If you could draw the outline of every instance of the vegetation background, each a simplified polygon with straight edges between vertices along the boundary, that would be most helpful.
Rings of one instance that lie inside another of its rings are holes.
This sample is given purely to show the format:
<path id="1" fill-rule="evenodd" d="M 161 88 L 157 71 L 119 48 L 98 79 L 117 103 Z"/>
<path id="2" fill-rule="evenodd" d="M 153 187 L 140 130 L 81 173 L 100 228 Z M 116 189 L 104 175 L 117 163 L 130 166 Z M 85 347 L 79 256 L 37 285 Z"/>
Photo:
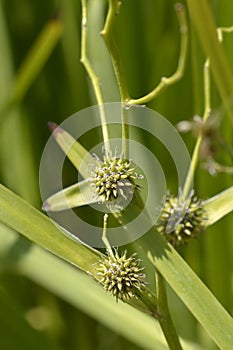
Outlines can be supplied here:
<path id="1" fill-rule="evenodd" d="M 81 3 L 77 0 L 50 0 L 41 2 L 37 0 L 0 0 L 0 177 L 3 184 L 38 208 L 41 208 L 38 175 L 40 160 L 45 144 L 50 134 L 46 123 L 52 119 L 58 124 L 72 114 L 96 103 L 90 82 L 80 60 Z M 30 243 L 0 223 L 0 343 L 3 350 L 36 348 L 41 349 L 100 349 L 146 349 L 150 347 L 136 346 L 133 337 L 124 338 L 117 322 L 106 325 L 108 309 L 104 307 L 96 311 L 85 300 L 85 292 L 80 302 L 75 302 L 59 289 L 57 285 L 62 285 L 72 293 L 72 285 L 65 285 L 57 270 L 46 278 L 47 265 L 39 272 L 30 271 L 30 260 L 24 268 L 19 259 L 31 249 Z M 167 76 L 175 72 L 179 51 L 180 35 L 173 0 L 128 0 L 124 0 L 115 27 L 115 38 L 118 44 L 131 97 L 142 96 L 154 87 L 162 76 Z M 232 213 L 212 227 L 188 246 L 180 249 L 180 253 L 230 314 L 233 310 L 232 290 L 233 286 L 233 256 Z M 203 94 L 203 66 L 205 57 L 191 22 L 189 22 L 190 30 L 189 52 L 184 76 L 181 81 L 170 87 L 147 106 L 162 114 L 173 124 L 203 114 L 204 103 Z M 99 34 L 105 19 L 107 0 L 89 0 L 90 29 L 89 56 L 102 82 L 105 102 L 118 101 L 119 95 L 107 52 Z M 179 333 L 183 338 L 200 345 L 206 349 L 217 349 L 209 337 L 173 292 L 169 290 L 169 301 L 173 318 Z M 221 173 L 211 176 L 200 163 L 195 178 L 195 190 L 199 197 L 206 199 L 232 185 L 232 174 Z M 233 26 L 233 3 L 229 0 L 210 0 L 209 4 L 217 26 Z M 229 145 L 232 141 L 232 127 L 227 118 L 215 84 L 211 82 L 212 106 L 221 123 L 219 131 Z M 228 34 L 224 39 L 223 48 L 233 69 L 233 34 Z M 232 158 L 215 142 L 216 160 L 232 167 Z M 190 132 L 183 137 L 191 154 L 195 139 Z M 34 56 L 31 56 L 30 67 L 19 76 L 33 47 Z M 49 42 L 45 48 L 41 43 L 33 46 L 44 30 L 43 42 Z M 172 186 L 174 170 L 167 169 L 167 175 Z M 80 275 L 79 285 L 80 291 L 86 286 Z M 12 108 L 4 108 L 9 103 Z"/>

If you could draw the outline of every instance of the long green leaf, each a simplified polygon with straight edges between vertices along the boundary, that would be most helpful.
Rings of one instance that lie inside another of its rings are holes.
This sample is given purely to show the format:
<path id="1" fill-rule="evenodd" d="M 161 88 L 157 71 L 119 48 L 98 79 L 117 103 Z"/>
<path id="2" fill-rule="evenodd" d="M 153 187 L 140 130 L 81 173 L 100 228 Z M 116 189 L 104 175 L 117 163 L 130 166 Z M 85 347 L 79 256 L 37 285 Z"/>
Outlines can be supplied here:
<path id="1" fill-rule="evenodd" d="M 4 16 L 3 9 L 3 4 L 4 3 L 0 2 L 0 48 L 1 52 L 0 59 L 1 74 L 0 85 L 0 105 L 2 108 L 2 105 L 6 100 L 8 96 L 8 91 L 11 85 L 13 73 L 13 64 L 11 58 L 10 41 L 9 43 L 8 37 L 6 21 Z M 2 117 L 0 114 L 0 118 Z"/>
<path id="2" fill-rule="evenodd" d="M 32 83 L 48 59 L 62 34 L 62 23 L 60 19 L 56 18 L 48 23 L 43 29 L 36 40 L 22 64 L 19 70 L 13 83 L 12 91 L 10 97 L 10 103 L 19 103 L 22 99 Z"/>
<path id="3" fill-rule="evenodd" d="M 213 224 L 229 213 L 233 211 L 233 186 L 226 190 L 205 201 L 204 200 L 203 206 L 204 204 L 204 210 L 206 211 L 207 217 L 206 225 L 208 226 Z"/>
<path id="4" fill-rule="evenodd" d="M 76 240 L 68 237 L 66 233 L 56 225 L 47 217 L 0 184 L 0 221 L 9 227 L 17 231 L 30 240 L 38 244 L 49 251 L 90 274 L 97 280 L 101 278 L 96 272 L 96 264 L 100 261 L 102 254 L 88 246 L 82 244 Z M 143 300 L 144 301 L 139 303 L 141 307 L 148 309 L 154 312 L 155 310 L 156 301 L 154 300 L 153 293 L 144 292 L 141 292 Z M 133 299 L 129 302 L 137 307 L 138 307 L 138 303 L 137 299 Z"/>
<path id="5" fill-rule="evenodd" d="M 39 248 L 34 248 L 34 252 L 20 262 L 20 270 L 33 280 L 49 288 L 51 291 L 87 313 L 102 323 L 111 328 L 147 349 L 158 349 L 165 350 L 166 346 L 164 342 L 157 322 L 153 321 L 147 316 L 127 305 L 122 303 L 117 304 L 114 298 L 104 292 L 102 288 L 87 276 L 69 266 L 65 265 L 57 259 L 56 260 L 43 252 Z M 32 264 L 34 266 L 33 273 L 31 268 Z M 46 269 L 46 275 L 44 272 Z"/>
<path id="6" fill-rule="evenodd" d="M 233 339 L 233 320 L 231 317 L 204 284 L 184 261 L 176 251 L 157 233 L 152 229 L 148 234 L 139 240 L 138 245 L 139 249 L 147 252 L 148 257 L 151 262 L 161 273 L 180 298 L 198 320 L 203 326 L 212 338 L 221 349 L 228 350 L 232 349 Z"/>
<path id="7" fill-rule="evenodd" d="M 17 105 L 8 113 L 1 113 L 5 107 L 9 102 L 11 91 L 13 85 L 14 67 L 13 59 L 10 47 L 11 41 L 9 35 L 9 31 L 7 27 L 7 22 L 4 17 L 3 5 L 1 1 L 0 6 L 0 49 L 1 53 L 0 64 L 1 75 L 0 90 L 0 121 L 1 125 L 0 130 L 0 152 L 1 174 L 3 180 L 6 185 L 13 189 L 24 198 L 35 204 L 38 200 L 38 193 L 37 188 L 38 180 L 34 162 L 35 160 L 32 144 L 35 140 L 31 141 L 31 134 L 28 121 L 25 115 L 21 111 Z M 11 140 L 9 148 L 9 136 Z"/>
<path id="8" fill-rule="evenodd" d="M 117 304 L 114 298 L 104 292 L 102 288 L 86 275 L 52 255 L 38 247 L 33 246 L 28 253 L 23 255 L 17 262 L 16 266 L 18 271 L 37 283 L 43 286 L 50 291 L 86 313 L 111 329 L 125 337 L 145 349 L 152 350 L 152 349 L 165 350 L 167 347 L 158 323 L 156 320 L 120 301 Z M 1 241 L 10 252 L 14 246 L 13 235 L 15 238 L 15 233 L 7 230 L 6 234 L 0 233 Z M 201 350 L 198 346 L 182 340 L 185 350 Z"/>
<path id="9" fill-rule="evenodd" d="M 156 269 L 158 269 L 163 276 L 184 303 L 206 330 L 220 348 L 225 349 L 231 349 L 233 342 L 233 320 L 223 307 L 204 284 L 170 244 L 157 232 L 155 228 L 151 228 L 149 232 L 137 241 L 134 243 L 135 249 L 143 258 L 146 252 L 148 258 Z M 122 225 L 125 219 L 122 215 Z M 146 221 L 146 217 L 144 217 L 145 223 Z"/>
<path id="10" fill-rule="evenodd" d="M 0 220 L 8 226 L 19 232 L 29 239 L 46 249 L 61 257 L 65 260 L 79 267 L 79 268 L 89 272 L 95 274 L 94 264 L 98 262 L 101 255 L 96 251 L 78 242 L 71 239 L 65 235 L 65 232 L 60 229 L 46 216 L 7 189 L 0 185 Z"/>
<path id="11" fill-rule="evenodd" d="M 206 329 L 216 343 L 223 349 L 230 349 L 233 342 L 233 320 L 206 287 L 188 266 L 174 249 L 152 228 L 151 232 L 138 241 L 138 250 L 147 251 L 148 257 L 152 263 L 161 273 L 179 296 L 199 321 Z M 87 247 L 73 241 L 68 238 L 52 224 L 49 219 L 6 189 L 0 185 L 0 194 L 1 200 L 0 205 L 1 221 L 11 227 L 17 230 L 30 239 L 72 263 L 87 271 L 94 272 L 94 268 L 93 264 L 100 260 L 98 254 Z"/>

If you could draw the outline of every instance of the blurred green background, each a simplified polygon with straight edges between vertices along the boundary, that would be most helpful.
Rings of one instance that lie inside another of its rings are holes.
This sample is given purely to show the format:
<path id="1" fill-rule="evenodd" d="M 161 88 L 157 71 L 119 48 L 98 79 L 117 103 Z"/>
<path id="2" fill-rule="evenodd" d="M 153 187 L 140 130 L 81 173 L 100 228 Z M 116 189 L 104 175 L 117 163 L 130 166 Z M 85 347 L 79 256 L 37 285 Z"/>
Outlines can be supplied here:
<path id="1" fill-rule="evenodd" d="M 3 184 L 37 207 L 41 208 L 38 177 L 40 159 L 46 142 L 50 134 L 47 127 L 47 122 L 52 120 L 59 124 L 70 115 L 96 103 L 89 79 L 80 61 L 80 41 L 81 9 L 80 0 L 50 0 L 46 1 L 32 0 L 0 0 L 0 177 Z M 106 327 L 84 312 L 79 310 L 58 295 L 50 288 L 35 282 L 17 272 L 17 260 L 29 247 L 30 243 L 20 237 L 20 245 L 8 254 L 0 244 L 0 346 L 3 350 L 36 348 L 73 350 L 74 349 L 140 349 L 137 346 Z M 176 68 L 179 52 L 180 37 L 178 24 L 174 9 L 174 1 L 170 0 L 124 0 L 115 27 L 115 37 L 118 44 L 131 97 L 140 97 L 152 89 L 159 81 L 161 77 L 171 75 Z M 233 258 L 232 213 L 186 247 L 179 251 L 227 310 L 232 314 L 233 308 L 233 278 L 232 274 Z M 183 80 L 172 86 L 147 106 L 162 114 L 174 125 L 180 121 L 203 114 L 203 66 L 205 58 L 193 28 L 190 23 L 190 39 L 187 63 Z M 95 69 L 101 79 L 105 102 L 119 101 L 118 91 L 108 55 L 99 33 L 103 25 L 107 7 L 107 0 L 89 0 L 90 28 L 89 55 Z M 174 294 L 170 292 L 170 304 L 173 317 L 179 332 L 184 338 L 201 344 L 206 349 L 217 349 Z M 211 176 L 200 164 L 195 179 L 195 190 L 200 197 L 205 199 L 232 185 L 232 174 L 218 174 Z M 231 0 L 211 0 L 210 3 L 217 25 L 233 25 L 233 4 Z M 214 82 L 212 86 L 212 105 L 221 121 L 220 133 L 230 147 L 232 140 L 232 129 L 226 116 Z M 43 31 L 42 43 L 38 44 L 30 62 L 36 62 L 31 77 L 28 71 L 22 73 L 26 58 Z M 233 34 L 228 34 L 223 44 L 229 62 L 233 63 Z M 232 158 L 216 144 L 216 159 L 227 165 L 232 166 Z M 190 133 L 183 137 L 191 154 L 195 140 Z M 0 224 L 0 234 L 7 234 L 15 240 L 15 234 Z M 169 183 L 176 181 L 172 170 L 167 169 Z M 48 46 L 42 46 L 48 39 Z"/>

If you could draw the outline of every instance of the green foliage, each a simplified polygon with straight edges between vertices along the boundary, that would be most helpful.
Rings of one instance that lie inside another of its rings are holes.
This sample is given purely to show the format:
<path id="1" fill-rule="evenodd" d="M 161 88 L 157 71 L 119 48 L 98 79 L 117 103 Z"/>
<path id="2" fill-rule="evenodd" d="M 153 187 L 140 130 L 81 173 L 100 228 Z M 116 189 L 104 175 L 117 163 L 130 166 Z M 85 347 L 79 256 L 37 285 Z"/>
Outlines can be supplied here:
<path id="1" fill-rule="evenodd" d="M 95 277 L 95 265 L 101 258 L 102 254 L 68 238 L 42 213 L 38 182 L 39 162 L 47 139 L 50 135 L 46 125 L 50 119 L 59 123 L 70 114 L 96 103 L 92 88 L 80 61 L 81 6 L 79 0 L 38 2 L 23 0 L 19 2 L 0 1 L 0 177 L 3 184 L 0 188 L 0 342 L 4 350 L 33 348 L 54 349 L 133 349 L 166 349 L 167 346 L 157 321 L 139 310 L 150 304 L 148 297 L 142 305 L 136 299 L 131 302 L 138 310 L 107 295 L 97 283 L 80 270 L 87 271 Z M 195 191 L 209 214 L 210 228 L 187 246 L 178 248 L 178 253 L 159 235 L 152 230 L 132 246 L 127 246 L 129 252 L 137 251 L 145 266 L 145 272 L 149 281 L 148 290 L 154 291 L 154 272 L 157 268 L 175 292 L 170 291 L 168 301 L 177 331 L 181 338 L 183 349 L 218 349 L 212 340 L 223 350 L 232 349 L 232 320 L 228 313 L 233 310 L 232 287 L 232 275 L 233 265 L 232 252 L 231 215 L 223 217 L 232 211 L 232 175 L 218 171 L 213 177 L 198 163 L 195 179 Z M 220 116 L 220 143 L 210 143 L 214 140 L 203 136 L 209 149 L 213 150 L 216 162 L 232 167 L 232 63 L 233 57 L 232 34 L 220 45 L 215 34 L 216 26 L 233 25 L 233 5 L 230 0 L 206 1 L 187 0 L 186 4 L 189 15 L 190 44 L 183 79 L 169 87 L 154 100 L 149 102 L 149 106 L 159 112 L 174 124 L 197 114 L 204 115 L 203 66 L 208 54 L 213 77 L 211 81 L 211 106 Z M 123 2 L 112 33 L 118 46 L 125 78 L 130 96 L 135 99 L 147 94 L 159 83 L 162 76 L 171 76 L 176 70 L 179 52 L 180 34 L 172 1 L 130 0 Z M 119 100 L 117 84 L 103 38 L 98 34 L 104 27 L 107 1 L 88 0 L 89 30 L 88 55 L 95 72 L 100 77 L 104 102 Z M 67 156 L 79 166 L 82 158 L 89 155 L 80 145 Z M 171 187 L 175 186 L 174 168 L 168 164 L 168 182 Z M 195 139 L 184 135 L 187 146 L 192 154 Z M 70 183 L 73 178 L 73 171 L 68 169 L 65 180 Z M 86 219 L 91 219 L 86 207 L 79 210 Z M 30 311 L 35 309 L 46 310 L 41 322 L 40 313 Z M 91 138 L 86 137 L 81 144 L 88 148 Z M 107 38 L 107 46 L 113 46 L 112 38 Z M 150 139 L 144 139 L 145 146 L 150 147 Z M 19 195 L 12 194 L 6 187 Z M 206 161 L 203 154 L 202 164 Z M 28 239 L 39 245 L 31 244 Z M 221 218 L 218 224 L 212 225 Z"/>

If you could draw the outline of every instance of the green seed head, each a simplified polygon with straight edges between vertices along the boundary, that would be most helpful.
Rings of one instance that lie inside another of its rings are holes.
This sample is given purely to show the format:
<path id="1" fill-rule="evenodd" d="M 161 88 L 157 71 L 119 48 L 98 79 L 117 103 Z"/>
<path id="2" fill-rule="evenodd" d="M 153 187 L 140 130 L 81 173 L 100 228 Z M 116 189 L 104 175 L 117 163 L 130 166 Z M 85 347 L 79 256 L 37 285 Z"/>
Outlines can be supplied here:
<path id="1" fill-rule="evenodd" d="M 188 202 L 186 207 L 180 205 L 177 197 L 167 194 L 164 203 L 157 225 L 157 229 L 173 246 L 177 246 L 188 242 L 190 238 L 196 238 L 197 234 L 203 232 L 205 228 L 205 223 L 207 218 L 205 212 L 203 208 L 202 201 L 195 196 L 192 196 Z"/>
<path id="2" fill-rule="evenodd" d="M 132 196 L 135 188 L 137 188 L 137 185 L 135 185 L 134 180 L 138 178 L 142 178 L 142 176 L 138 175 L 135 170 L 131 165 L 130 161 L 122 158 L 114 157 L 113 158 L 107 159 L 103 161 L 99 161 L 97 166 L 92 170 L 93 183 L 95 187 L 95 192 L 96 194 L 102 202 L 115 200 L 120 197 L 123 199 L 127 199 Z"/>
<path id="3" fill-rule="evenodd" d="M 100 277 L 100 282 L 103 286 L 105 290 L 111 293 L 116 299 L 116 300 L 120 299 L 124 301 L 136 296 L 135 293 L 135 288 L 141 290 L 145 285 L 145 274 L 142 272 L 144 268 L 140 268 L 140 260 L 135 259 L 135 254 L 128 258 L 126 256 L 126 250 L 120 257 L 117 252 L 113 256 L 109 254 L 99 263 L 97 270 Z"/>

